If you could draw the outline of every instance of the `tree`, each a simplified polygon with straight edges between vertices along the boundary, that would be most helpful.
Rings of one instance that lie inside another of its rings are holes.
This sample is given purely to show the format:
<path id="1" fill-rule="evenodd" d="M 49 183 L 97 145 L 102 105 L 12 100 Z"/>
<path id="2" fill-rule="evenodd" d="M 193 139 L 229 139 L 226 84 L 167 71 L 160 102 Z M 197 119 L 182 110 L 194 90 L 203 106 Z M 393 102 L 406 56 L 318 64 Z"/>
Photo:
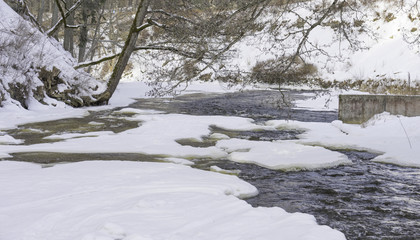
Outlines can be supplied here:
<path id="1" fill-rule="evenodd" d="M 41 24 L 42 24 L 43 16 L 45 5 L 45 0 L 40 0 L 39 3 L 39 8 L 37 18 L 37 22 Z"/>
<path id="2" fill-rule="evenodd" d="M 239 69 L 228 66 L 233 46 L 247 37 L 257 33 L 269 36 L 276 45 L 273 49 L 275 58 L 272 65 L 264 64 L 263 70 L 268 72 L 272 68 L 277 70 L 280 80 L 298 61 L 305 62 L 304 54 L 316 52 L 323 53 L 322 47 L 311 42 L 310 35 L 314 29 L 331 25 L 346 41 L 354 43 L 352 36 L 356 31 L 350 31 L 353 27 L 344 16 L 345 9 L 353 8 L 358 1 L 334 0 L 315 0 L 311 1 L 293 0 L 229 0 L 225 1 L 215 0 L 208 1 L 200 0 L 136 0 L 135 13 L 126 36 L 109 40 L 99 39 L 102 29 L 109 32 L 112 26 L 102 25 L 101 19 L 105 12 L 113 13 L 116 7 L 123 11 L 135 1 L 120 2 L 119 7 L 103 3 L 101 11 L 95 11 L 96 20 L 95 31 L 89 31 L 87 5 L 88 0 L 67 0 L 65 8 L 61 0 L 54 0 L 62 18 L 46 33 L 53 37 L 59 30 L 61 25 L 65 26 L 64 42 L 67 49 L 71 49 L 73 36 L 69 33 L 72 28 L 71 16 L 77 11 L 76 16 L 80 16 L 74 24 L 80 25 L 79 61 L 86 60 L 85 56 L 93 57 L 99 44 L 113 44 L 113 49 L 121 48 L 114 54 L 87 62 L 80 63 L 74 68 L 85 68 L 111 60 L 116 59 L 106 90 L 83 103 L 77 102 L 77 106 L 107 103 L 112 96 L 132 55 L 144 57 L 144 62 L 155 66 L 151 72 L 156 88 L 152 94 L 162 94 L 170 92 L 183 82 L 187 82 L 193 79 L 217 79 L 234 82 L 243 80 L 248 75 Z M 300 9 L 305 9 L 305 14 L 301 14 Z M 165 84 L 169 81 L 175 82 L 174 84 Z M 86 51 L 89 45 L 91 50 Z"/>
<path id="3" fill-rule="evenodd" d="M 139 3 L 135 17 L 124 45 L 120 53 L 93 62 L 80 64 L 78 67 L 84 67 L 117 57 L 118 59 L 108 83 L 108 89 L 98 97 L 100 102 L 107 102 L 114 92 L 117 86 L 130 57 L 134 51 L 151 51 L 164 52 L 170 61 L 174 61 L 167 73 L 159 76 L 160 80 L 166 77 L 177 77 L 178 83 L 187 81 L 199 76 L 208 69 L 220 62 L 231 47 L 245 36 L 258 29 L 257 19 L 268 5 L 269 1 L 263 0 L 233 1 L 226 2 L 218 1 L 172 1 L 168 0 L 154 1 L 143 0 Z M 139 35 L 143 38 L 138 39 Z"/>
<path id="4" fill-rule="evenodd" d="M 309 78 L 314 78 L 317 71 L 316 67 L 307 60 L 311 60 L 328 69 L 328 64 L 332 62 L 341 62 L 345 61 L 347 56 L 340 53 L 343 52 L 350 53 L 364 47 L 362 42 L 357 39 L 362 35 L 367 35 L 372 34 L 371 30 L 366 27 L 365 22 L 369 17 L 370 12 L 364 7 L 371 2 L 344 0 L 332 0 L 330 1 L 284 1 L 279 5 L 274 10 L 278 16 L 268 21 L 267 26 L 264 30 L 264 36 L 268 37 L 268 41 L 273 44 L 266 51 L 266 55 L 272 57 L 265 61 L 257 62 L 252 71 L 251 78 L 254 80 L 268 82 L 274 84 L 278 84 L 280 89 L 284 83 L 292 84 L 296 82 L 305 81 Z M 326 40 L 324 39 L 312 38 L 312 32 L 318 31 L 318 36 L 323 35 L 319 32 L 324 32 L 328 37 L 333 31 L 334 35 Z M 337 52 L 336 56 L 331 52 Z"/>
<path id="5" fill-rule="evenodd" d="M 59 11 L 58 7 L 55 3 L 54 1 L 51 5 L 52 5 L 52 14 L 50 26 L 52 29 L 54 26 L 58 21 L 59 14 L 58 11 Z M 58 39 L 58 35 L 59 34 L 55 33 L 50 36 L 52 36 L 56 39 Z"/>
<path id="6" fill-rule="evenodd" d="M 275 59 L 270 62 L 260 63 L 264 72 L 275 71 L 275 78 L 279 85 L 284 82 L 285 78 L 290 79 L 299 74 L 307 72 L 311 73 L 317 69 L 306 67 L 295 67 L 300 63 L 305 63 L 304 54 L 326 54 L 322 47 L 311 41 L 310 35 L 313 30 L 320 27 L 326 27 L 333 28 L 337 33 L 337 41 L 347 41 L 353 49 L 360 47 L 355 34 L 363 28 L 363 24 L 355 25 L 346 14 L 350 14 L 360 10 L 357 1 L 334 0 L 328 1 L 280 1 L 258 0 L 226 1 L 178 1 L 160 0 L 148 3 L 148 10 L 142 18 L 144 22 L 139 22 L 131 27 L 129 38 L 133 41 L 126 41 L 121 52 L 89 63 L 83 63 L 76 67 L 85 67 L 118 57 L 118 60 L 108 84 L 109 88 L 100 98 L 106 102 L 113 94 L 129 58 L 134 51 L 145 52 L 153 56 L 153 60 L 145 60 L 150 63 L 160 59 L 159 66 L 154 67 L 155 88 L 154 95 L 165 94 L 176 88 L 179 84 L 196 78 L 203 79 L 220 79 L 233 82 L 242 81 L 244 77 L 258 79 L 255 75 L 248 76 L 240 70 L 226 67 L 232 46 L 248 36 L 258 32 L 272 37 L 271 41 L 276 45 L 274 54 Z M 177 80 L 175 84 L 167 84 L 168 80 Z M 305 9 L 308 14 L 302 15 L 300 9 Z M 165 67 L 165 71 L 160 70 Z"/>
<path id="7" fill-rule="evenodd" d="M 60 0 L 55 0 L 56 6 L 61 14 L 61 18 L 48 30 L 46 32 L 48 36 L 55 36 L 57 32 L 64 23 L 65 28 L 75 28 L 75 26 L 70 25 L 67 23 L 67 19 L 72 17 L 74 15 L 74 11 L 76 11 L 80 6 L 83 2 L 85 0 L 77 0 L 74 4 L 70 4 L 70 2 L 73 3 L 73 0 L 69 0 L 69 2 L 64 6 L 68 7 L 65 12 L 60 2 Z"/>
<path id="8" fill-rule="evenodd" d="M 127 64 L 129 59 L 135 48 L 139 33 L 144 29 L 151 25 L 149 24 L 142 25 L 145 19 L 150 2 L 150 0 L 142 0 L 139 5 L 127 38 L 121 53 L 115 66 L 112 74 L 108 82 L 107 88 L 105 92 L 98 96 L 98 102 L 108 102 L 115 90 L 119 82 Z"/>

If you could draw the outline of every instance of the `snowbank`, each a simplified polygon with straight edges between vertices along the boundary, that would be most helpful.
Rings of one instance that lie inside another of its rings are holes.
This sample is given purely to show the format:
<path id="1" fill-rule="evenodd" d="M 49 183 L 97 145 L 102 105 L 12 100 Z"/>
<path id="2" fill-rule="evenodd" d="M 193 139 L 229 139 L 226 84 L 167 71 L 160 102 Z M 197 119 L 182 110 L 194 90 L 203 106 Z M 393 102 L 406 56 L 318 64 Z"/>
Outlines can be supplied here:
<path id="1" fill-rule="evenodd" d="M 183 240 L 210 239 L 262 239 L 266 240 L 275 239 L 291 240 L 302 239 L 336 240 L 345 239 L 343 234 L 326 226 L 318 226 L 313 216 L 300 213 L 288 213 L 279 208 L 254 208 L 236 197 L 254 196 L 258 191 L 253 186 L 241 180 L 235 176 L 197 170 L 184 166 L 165 163 L 145 163 L 110 161 L 106 162 L 93 161 L 58 165 L 46 169 L 34 164 L 2 161 L 0 165 L 0 190 L 2 194 L 0 201 L 0 239 L 53 240 L 109 240 L 113 239 L 130 240 L 152 240 L 175 239 Z"/>
<path id="2" fill-rule="evenodd" d="M 77 61 L 66 51 L 65 51 L 59 42 L 54 39 L 47 36 L 12 10 L 3 0 L 0 0 L 0 70 L 1 74 L 0 83 L 0 103 L 2 107 L 9 104 L 20 105 L 30 109 L 36 108 L 40 104 L 39 101 L 53 105 L 62 105 L 63 103 L 46 96 L 44 82 L 40 76 L 42 69 L 49 72 L 55 72 L 60 80 L 51 80 L 48 87 L 53 87 L 56 89 L 50 89 L 55 95 L 66 94 L 82 101 L 81 96 L 90 96 L 94 94 L 102 93 L 106 87 L 104 83 L 98 81 L 83 71 L 78 71 L 73 68 Z"/>

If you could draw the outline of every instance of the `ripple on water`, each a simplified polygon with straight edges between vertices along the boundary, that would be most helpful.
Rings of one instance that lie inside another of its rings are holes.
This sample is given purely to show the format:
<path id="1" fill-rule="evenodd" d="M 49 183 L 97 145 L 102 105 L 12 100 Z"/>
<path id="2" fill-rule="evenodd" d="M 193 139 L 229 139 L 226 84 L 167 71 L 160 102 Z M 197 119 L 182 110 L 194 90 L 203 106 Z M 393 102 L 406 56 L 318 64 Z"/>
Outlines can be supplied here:
<path id="1" fill-rule="evenodd" d="M 290 212 L 303 212 L 313 214 L 317 219 L 318 223 L 328 225 L 345 233 L 348 239 L 420 239 L 420 202 L 419 189 L 420 185 L 418 177 L 419 169 L 380 164 L 366 160 L 374 157 L 374 154 L 359 152 L 345 152 L 354 163 L 348 166 L 341 166 L 331 169 L 324 169 L 316 171 L 290 172 L 273 171 L 249 164 L 220 163 L 222 168 L 241 169 L 240 177 L 257 187 L 261 193 L 257 196 L 246 200 L 254 206 L 272 207 L 276 206 L 281 207 Z M 396 174 L 397 170 L 402 174 Z"/>

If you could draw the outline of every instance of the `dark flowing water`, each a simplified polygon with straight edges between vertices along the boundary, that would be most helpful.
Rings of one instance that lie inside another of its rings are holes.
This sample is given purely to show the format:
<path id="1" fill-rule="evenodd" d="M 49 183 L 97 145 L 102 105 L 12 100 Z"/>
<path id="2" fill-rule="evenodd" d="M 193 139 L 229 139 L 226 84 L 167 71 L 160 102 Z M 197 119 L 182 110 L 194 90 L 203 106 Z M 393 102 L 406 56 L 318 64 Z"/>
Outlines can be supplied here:
<path id="1" fill-rule="evenodd" d="M 376 163 L 369 160 L 377 155 L 367 152 L 341 151 L 352 160 L 354 164 L 315 171 L 284 172 L 267 169 L 251 164 L 242 164 L 223 161 L 202 160 L 197 162 L 197 167 L 208 169 L 212 164 L 227 169 L 241 169 L 240 177 L 257 187 L 261 193 L 257 196 L 246 200 L 254 206 L 272 207 L 277 206 L 291 212 L 302 212 L 311 214 L 315 216 L 319 224 L 325 224 L 343 232 L 348 239 L 420 239 L 420 169 Z M 198 115 L 225 115 L 249 117 L 258 122 L 274 119 L 286 119 L 316 122 L 330 122 L 337 119 L 337 112 L 331 111 L 311 111 L 299 109 L 291 109 L 289 103 L 284 103 L 282 94 L 276 91 L 250 91 L 238 93 L 225 94 L 218 96 L 188 96 L 182 97 L 169 104 L 169 111 Z M 248 131 L 238 132 L 234 134 L 227 134 L 234 137 L 263 141 L 295 139 L 299 131 L 262 131 L 258 132 Z M 299 99 L 306 98 L 298 91 L 290 91 L 285 94 L 287 98 Z M 212 129 L 217 132 L 221 130 Z"/>
<path id="2" fill-rule="evenodd" d="M 420 239 L 420 186 L 418 181 L 419 175 L 418 169 L 405 168 L 389 165 L 385 165 L 369 162 L 373 155 L 368 153 L 360 152 L 345 152 L 354 163 L 353 165 L 315 171 L 289 172 L 281 172 L 263 168 L 250 164 L 246 165 L 242 164 L 220 163 L 215 165 L 228 169 L 241 169 L 240 177 L 257 187 L 261 193 L 257 196 L 247 200 L 251 205 L 269 207 L 278 206 L 289 212 L 300 212 L 309 213 L 315 216 L 319 224 L 325 224 L 343 232 L 348 239 Z"/>
<path id="3" fill-rule="evenodd" d="M 161 110 L 174 113 L 181 113 L 197 115 L 216 115 L 239 116 L 252 118 L 258 122 L 276 119 L 286 119 L 303 121 L 308 122 L 330 122 L 337 119 L 337 112 L 333 111 L 311 111 L 303 109 L 293 109 L 289 99 L 304 99 L 309 98 L 301 94 L 314 91 L 294 91 L 284 92 L 285 97 L 278 91 L 261 90 L 259 91 L 252 91 L 238 92 L 226 94 L 215 95 L 197 94 L 180 96 L 169 102 L 163 99 L 146 99 L 132 104 L 131 107 L 138 108 L 148 108 Z"/>
<path id="4" fill-rule="evenodd" d="M 377 155 L 366 152 L 343 151 L 353 162 L 353 164 L 334 168 L 312 171 L 287 172 L 271 170 L 251 164 L 241 164 L 223 160 L 195 159 L 195 167 L 208 170 L 213 164 L 225 169 L 241 169 L 240 177 L 258 188 L 260 195 L 246 200 L 252 205 L 268 207 L 278 206 L 290 212 L 302 212 L 314 215 L 319 223 L 330 226 L 344 233 L 348 239 L 420 239 L 420 169 L 376 163 L 369 161 Z M 338 114 L 333 111 L 316 112 L 292 109 L 290 103 L 284 102 L 284 98 L 302 99 L 307 98 L 298 91 L 288 91 L 284 96 L 276 91 L 249 91 L 245 92 L 216 95 L 208 95 L 198 94 L 178 97 L 170 101 L 166 99 L 151 99 L 141 100 L 129 106 L 135 108 L 145 108 L 161 110 L 172 113 L 181 113 L 199 115 L 224 115 L 249 117 L 258 122 L 274 119 L 290 119 L 302 121 L 327 122 L 336 120 Z M 44 140 L 45 136 L 62 132 L 82 133 L 105 130 L 119 132 L 136 127 L 142 123 L 123 120 L 118 113 L 111 111 L 100 111 L 83 118 L 58 120 L 45 123 L 35 123 L 22 126 L 7 133 L 19 139 L 25 139 L 25 144 L 56 140 Z M 48 153 L 20 153 L 14 155 L 15 160 L 48 163 L 88 160 L 108 160 L 117 159 L 135 161 L 159 161 L 160 156 L 150 156 L 138 154 L 70 154 Z M 295 130 L 280 131 L 248 131 L 238 132 L 212 128 L 212 132 L 221 132 L 232 137 L 262 141 L 285 140 L 296 139 L 300 132 Z M 180 144 L 202 147 L 214 145 L 214 140 L 198 144 L 182 138 Z"/>

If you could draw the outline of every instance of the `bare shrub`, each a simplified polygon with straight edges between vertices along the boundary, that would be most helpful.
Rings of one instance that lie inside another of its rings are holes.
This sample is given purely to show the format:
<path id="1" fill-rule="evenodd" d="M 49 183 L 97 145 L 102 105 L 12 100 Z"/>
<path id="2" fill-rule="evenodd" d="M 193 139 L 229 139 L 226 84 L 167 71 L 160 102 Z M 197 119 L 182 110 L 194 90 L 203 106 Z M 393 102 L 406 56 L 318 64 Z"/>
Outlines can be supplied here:
<path id="1" fill-rule="evenodd" d="M 257 62 L 252 69 L 251 77 L 254 81 L 267 83 L 272 84 L 291 84 L 299 82 L 306 79 L 312 78 L 317 74 L 317 69 L 315 65 L 303 62 L 302 60 L 297 58 L 293 63 L 289 69 L 285 69 L 287 63 L 290 59 L 272 59 L 264 61 Z"/>

